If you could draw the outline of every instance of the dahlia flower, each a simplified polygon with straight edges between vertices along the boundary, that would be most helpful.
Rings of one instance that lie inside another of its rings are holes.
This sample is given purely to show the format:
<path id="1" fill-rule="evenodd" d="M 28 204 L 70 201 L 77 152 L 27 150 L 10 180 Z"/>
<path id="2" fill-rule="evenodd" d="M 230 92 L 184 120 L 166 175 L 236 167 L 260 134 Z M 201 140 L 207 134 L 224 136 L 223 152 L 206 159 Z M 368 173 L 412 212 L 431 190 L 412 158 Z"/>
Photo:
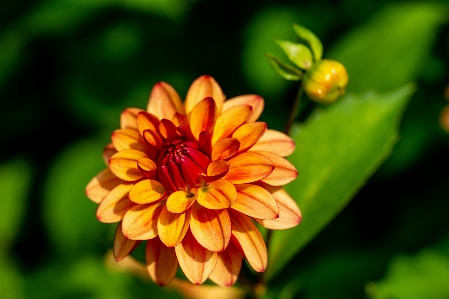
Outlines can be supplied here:
<path id="1" fill-rule="evenodd" d="M 183 104 L 175 89 L 165 82 L 157 83 L 152 89 L 146 111 L 136 108 L 128 108 L 121 113 L 120 128 L 112 133 L 112 143 L 106 146 L 103 155 L 108 167 L 92 179 L 86 187 L 86 194 L 93 201 L 99 204 L 96 214 L 99 221 L 106 223 L 118 223 L 114 240 L 113 252 L 117 262 L 129 255 L 140 242 L 146 241 L 146 262 L 149 275 L 159 285 L 166 285 L 173 279 L 179 265 L 187 278 L 194 284 L 201 284 L 208 278 L 219 285 L 228 286 L 236 283 L 244 256 L 255 271 L 263 272 L 267 265 L 267 250 L 263 238 L 254 221 L 269 229 L 285 229 L 297 225 L 301 219 L 301 213 L 295 202 L 281 187 L 296 178 L 297 172 L 294 166 L 284 158 L 292 153 L 295 146 L 293 140 L 283 133 L 268 129 L 265 122 L 256 122 L 263 110 L 264 102 L 261 97 L 254 95 L 244 95 L 227 100 L 217 82 L 211 76 L 202 76 L 193 82 Z"/>

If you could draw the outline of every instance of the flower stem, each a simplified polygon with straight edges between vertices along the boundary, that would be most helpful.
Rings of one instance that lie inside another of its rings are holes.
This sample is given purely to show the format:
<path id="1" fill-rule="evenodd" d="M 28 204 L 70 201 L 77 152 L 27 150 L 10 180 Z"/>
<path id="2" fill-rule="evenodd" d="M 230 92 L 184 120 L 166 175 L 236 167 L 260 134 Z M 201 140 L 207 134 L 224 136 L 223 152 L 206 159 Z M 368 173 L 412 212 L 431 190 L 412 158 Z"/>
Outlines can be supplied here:
<path id="1" fill-rule="evenodd" d="M 289 135 L 291 129 L 296 119 L 300 112 L 301 101 L 301 97 L 303 92 L 302 83 L 299 88 L 294 101 L 293 102 L 286 124 L 284 128 L 284 133 L 288 135 Z"/>

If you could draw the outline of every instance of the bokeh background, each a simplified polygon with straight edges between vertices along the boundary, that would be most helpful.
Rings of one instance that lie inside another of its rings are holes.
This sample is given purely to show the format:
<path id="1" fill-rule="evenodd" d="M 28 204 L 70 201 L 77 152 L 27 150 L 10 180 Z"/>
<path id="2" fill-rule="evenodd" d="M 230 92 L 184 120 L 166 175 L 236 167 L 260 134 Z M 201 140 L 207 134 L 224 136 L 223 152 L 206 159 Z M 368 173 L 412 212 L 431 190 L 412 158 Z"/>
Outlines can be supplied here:
<path id="1" fill-rule="evenodd" d="M 112 269 L 105 264 L 105 255 L 111 247 L 115 226 L 99 223 L 95 217 L 96 205 L 85 197 L 84 188 L 91 178 L 104 168 L 101 153 L 113 130 L 119 127 L 119 113 L 127 107 L 145 108 L 151 87 L 158 81 L 167 81 L 184 97 L 191 82 L 202 74 L 213 75 L 228 97 L 251 93 L 263 96 L 267 106 L 261 118 L 272 128 L 281 130 L 297 88 L 296 83 L 283 80 L 271 69 L 264 53 L 271 52 L 286 60 L 273 39 L 293 40 L 292 23 L 298 23 L 314 31 L 324 44 L 324 57 L 337 59 L 347 66 L 350 81 L 347 92 L 389 91 L 411 81 L 416 82 L 417 89 L 405 113 L 401 128 L 401 139 L 390 157 L 344 210 L 275 277 L 272 287 L 279 298 L 389 298 L 390 293 L 403 294 L 397 298 L 449 298 L 449 135 L 438 125 L 439 114 L 448 102 L 443 93 L 449 82 L 449 1 L 325 0 L 311 1 L 143 0 L 35 0 L 31 1 L 3 1 L 0 5 L 0 292 L 5 299 L 26 298 L 182 298 L 172 289 L 162 289 L 138 277 Z"/>

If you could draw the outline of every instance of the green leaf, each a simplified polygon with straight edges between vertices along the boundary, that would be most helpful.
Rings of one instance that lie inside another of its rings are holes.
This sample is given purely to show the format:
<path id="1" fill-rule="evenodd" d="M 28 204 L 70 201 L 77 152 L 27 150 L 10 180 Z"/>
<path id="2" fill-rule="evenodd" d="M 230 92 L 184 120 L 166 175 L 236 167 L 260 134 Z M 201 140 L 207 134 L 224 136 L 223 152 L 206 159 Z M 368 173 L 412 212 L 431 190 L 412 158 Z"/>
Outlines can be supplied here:
<path id="1" fill-rule="evenodd" d="M 281 48 L 292 62 L 296 65 L 302 69 L 308 69 L 312 65 L 313 61 L 312 54 L 310 50 L 307 46 L 301 44 L 295 43 L 289 41 L 275 40 L 276 42 Z"/>
<path id="2" fill-rule="evenodd" d="M 15 259 L 8 256 L 3 256 L 0 252 L 0 294 L 2 294 L 3 298 L 14 299 L 22 299 L 27 298 L 25 295 L 23 290 L 24 282 L 19 270 L 14 263 L 11 262 Z"/>
<path id="3" fill-rule="evenodd" d="M 286 186 L 286 190 L 297 202 L 303 214 L 303 220 L 297 227 L 287 230 L 274 232 L 269 253 L 269 264 L 267 276 L 273 276 L 345 206 L 366 181 L 387 157 L 391 151 L 398 138 L 397 130 L 401 114 L 415 88 L 411 83 L 390 93 L 381 95 L 373 93 L 368 93 L 363 96 L 348 95 L 326 109 L 315 111 L 305 124 L 293 137 L 297 147 L 290 160 L 298 169 L 299 175 L 294 182 Z"/>
<path id="4" fill-rule="evenodd" d="M 264 55 L 268 57 L 270 63 L 276 72 L 283 78 L 287 80 L 293 81 L 297 81 L 301 80 L 303 73 L 303 72 L 296 68 L 290 65 L 283 63 L 279 58 L 274 55 L 270 53 L 264 53 L 266 54 Z"/>
<path id="5" fill-rule="evenodd" d="M 448 13 L 447 7 L 433 3 L 406 2 L 387 6 L 374 16 L 367 24 L 356 29 L 341 39 L 337 46 L 330 51 L 327 56 L 340 62 L 346 67 L 349 75 L 348 91 L 362 92 L 368 89 L 374 89 L 378 91 L 386 91 L 390 90 L 415 79 L 422 68 L 426 67 L 424 63 L 428 60 L 431 47 L 435 40 L 438 28 L 447 18 Z"/>
<path id="6" fill-rule="evenodd" d="M 321 42 L 313 32 L 306 28 L 302 26 L 295 24 L 294 23 L 293 28 L 297 36 L 299 42 L 303 42 L 308 46 L 309 46 L 312 51 L 315 61 L 319 61 L 322 57 L 323 47 Z"/>

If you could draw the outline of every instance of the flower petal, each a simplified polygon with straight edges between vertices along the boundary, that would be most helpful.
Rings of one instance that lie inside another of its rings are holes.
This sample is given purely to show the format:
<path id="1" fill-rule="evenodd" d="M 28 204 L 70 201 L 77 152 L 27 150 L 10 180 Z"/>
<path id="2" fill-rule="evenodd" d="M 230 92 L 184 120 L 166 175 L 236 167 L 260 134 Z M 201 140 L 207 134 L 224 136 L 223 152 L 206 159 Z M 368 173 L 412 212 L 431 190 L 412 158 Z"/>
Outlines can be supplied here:
<path id="1" fill-rule="evenodd" d="M 109 160 L 117 151 L 112 143 L 111 143 L 107 145 L 106 146 L 103 150 L 102 156 L 103 154 L 103 160 L 107 166 Z"/>
<path id="2" fill-rule="evenodd" d="M 193 109 L 190 116 L 190 124 L 192 133 L 195 138 L 199 140 L 200 133 L 204 131 L 211 135 L 215 124 L 217 114 L 217 110 L 216 105 L 214 101 L 211 97 L 208 97 L 198 103 Z"/>
<path id="3" fill-rule="evenodd" d="M 99 203 L 107 196 L 110 191 L 123 182 L 122 180 L 118 178 L 107 168 L 102 171 L 98 174 L 90 181 L 86 187 L 85 192 L 88 198 L 94 202 Z"/>
<path id="4" fill-rule="evenodd" d="M 220 113 L 222 109 L 223 104 L 225 97 L 220 87 L 213 77 L 205 75 L 196 79 L 192 84 L 189 89 L 187 93 L 185 104 L 186 113 L 189 118 L 192 111 L 197 104 L 204 99 L 211 96 L 214 100 L 217 108 L 218 113 Z"/>
<path id="5" fill-rule="evenodd" d="M 210 210 L 196 204 L 192 209 L 190 221 L 190 230 L 200 245 L 209 250 L 215 252 L 220 252 L 226 249 L 231 237 L 231 223 L 227 209 L 219 210 Z"/>
<path id="6" fill-rule="evenodd" d="M 183 239 L 188 229 L 190 220 L 190 209 L 183 213 L 172 213 L 168 211 L 165 205 L 158 219 L 157 227 L 160 239 L 168 247 L 173 247 L 179 244 Z"/>
<path id="7" fill-rule="evenodd" d="M 257 120 L 259 118 L 263 111 L 264 107 L 264 102 L 263 98 L 257 95 L 249 94 L 251 95 L 243 95 L 235 97 L 232 98 L 224 102 L 222 112 L 226 111 L 231 108 L 238 105 L 248 105 L 252 107 L 252 114 L 247 121 L 248 122 L 253 122 Z"/>
<path id="8" fill-rule="evenodd" d="M 156 204 L 136 205 L 134 206 L 126 212 L 122 222 L 122 227 L 123 233 L 127 238 L 137 240 L 145 240 L 155 238 L 158 234 L 157 228 L 157 224 L 158 218 L 164 206 L 164 203 L 154 203 Z"/>
<path id="9" fill-rule="evenodd" d="M 236 184 L 241 184 L 254 182 L 262 179 L 266 177 L 274 170 L 274 166 L 272 162 L 267 158 L 259 153 L 251 152 L 246 152 L 232 158 L 228 161 L 230 165 L 229 172 L 222 178 Z"/>
<path id="10" fill-rule="evenodd" d="M 273 219 L 278 218 L 279 214 L 279 209 L 277 204 L 274 198 L 267 190 L 262 187 L 256 185 L 248 184 L 244 184 L 240 185 L 236 185 L 237 193 L 237 199 L 233 205 L 232 204 L 232 209 L 236 210 L 251 217 L 262 219 Z"/>
<path id="11" fill-rule="evenodd" d="M 98 220 L 104 223 L 112 223 L 120 221 L 128 210 L 130 208 L 135 204 L 129 200 L 128 196 L 129 192 L 133 186 L 133 184 L 120 184 L 110 191 L 108 195 L 104 198 L 100 204 L 97 209 L 96 214 Z"/>
<path id="12" fill-rule="evenodd" d="M 177 92 L 172 86 L 165 82 L 160 82 L 155 84 L 151 92 L 147 108 L 148 112 L 155 115 L 160 119 L 170 119 L 177 112 L 182 113 L 183 110 L 181 100 Z"/>
<path id="13" fill-rule="evenodd" d="M 208 209 L 223 209 L 230 208 L 236 200 L 237 194 L 235 186 L 230 182 L 226 180 L 220 180 L 210 183 L 204 187 L 198 188 L 198 195 L 197 202 L 204 207 Z"/>
<path id="14" fill-rule="evenodd" d="M 233 138 L 226 138 L 217 142 L 213 147 L 211 155 L 213 161 L 221 159 L 227 159 L 232 156 L 239 150 L 240 144 L 240 143 L 237 139 Z"/>
<path id="15" fill-rule="evenodd" d="M 287 135 L 281 132 L 275 130 L 267 129 L 264 135 L 251 147 L 251 151 L 256 150 L 261 150 L 270 152 L 275 153 L 282 157 L 290 156 L 288 155 L 292 154 L 295 148 L 295 142 Z"/>
<path id="16" fill-rule="evenodd" d="M 157 131 L 159 126 L 159 119 L 155 116 L 154 115 L 143 111 L 138 113 L 137 118 L 137 124 L 139 133 L 142 135 L 145 130 L 148 130 Z"/>
<path id="17" fill-rule="evenodd" d="M 234 131 L 232 137 L 237 139 L 240 143 L 239 152 L 249 148 L 257 142 L 264 134 L 267 129 L 267 124 L 263 122 L 255 122 L 253 123 L 248 123 L 244 124 Z"/>
<path id="18" fill-rule="evenodd" d="M 178 262 L 176 256 L 175 249 L 167 247 L 157 238 L 155 238 L 147 241 L 146 250 L 146 259 L 147 269 L 150 276 L 154 282 L 161 286 L 166 285 L 171 282 L 175 275 L 178 267 Z"/>
<path id="19" fill-rule="evenodd" d="M 263 179 L 261 180 L 268 184 L 275 186 L 281 186 L 289 183 L 297 177 L 298 173 L 294 165 L 284 158 L 280 156 L 270 152 L 264 151 L 253 151 L 263 155 L 272 161 L 275 166 L 275 168 L 271 174 Z"/>
<path id="20" fill-rule="evenodd" d="M 119 222 L 119 223 L 116 229 L 114 240 L 113 253 L 114 257 L 117 262 L 121 261 L 124 258 L 129 255 L 129 254 L 140 242 L 141 241 L 132 240 L 127 238 L 123 235 L 122 228 L 122 222 Z"/>
<path id="21" fill-rule="evenodd" d="M 151 179 L 155 179 L 156 177 L 157 167 L 153 160 L 152 160 L 148 158 L 142 158 L 138 160 L 137 163 L 139 169 L 147 178 Z"/>
<path id="22" fill-rule="evenodd" d="M 137 129 L 137 122 L 136 117 L 137 119 L 137 114 L 144 110 L 137 108 L 127 108 L 121 113 L 120 118 L 120 127 L 123 129 Z"/>
<path id="23" fill-rule="evenodd" d="M 157 201 L 162 198 L 165 194 L 165 189 L 163 185 L 159 182 L 155 180 L 147 179 L 138 182 L 131 190 L 129 194 L 130 200 L 136 203 L 141 204 L 151 203 Z"/>
<path id="24" fill-rule="evenodd" d="M 253 223 L 249 217 L 238 212 L 237 211 L 229 210 L 231 221 L 233 241 L 238 243 L 249 263 L 255 271 L 262 272 L 266 269 L 267 263 L 267 250 L 262 236 L 257 228 Z"/>
<path id="25" fill-rule="evenodd" d="M 182 213 L 192 206 L 192 204 L 196 201 L 197 197 L 197 190 L 194 188 L 188 192 L 182 191 L 178 191 L 174 192 L 168 197 L 166 205 L 167 205 L 167 210 L 172 213 Z"/>
<path id="26" fill-rule="evenodd" d="M 291 228 L 297 225 L 301 222 L 302 216 L 299 208 L 296 203 L 283 188 L 264 185 L 264 186 L 272 195 L 275 199 L 278 205 L 279 209 L 279 218 L 270 220 L 255 219 L 259 224 L 269 229 L 286 229 Z"/>
<path id="27" fill-rule="evenodd" d="M 207 184 L 208 183 L 216 181 L 224 177 L 228 172 L 230 167 L 228 163 L 226 161 L 222 160 L 217 160 L 210 163 L 207 168 L 207 175 L 201 175 L 201 176 Z"/>
<path id="28" fill-rule="evenodd" d="M 199 244 L 190 231 L 186 235 L 181 243 L 175 247 L 176 255 L 182 270 L 188 279 L 193 283 L 197 285 L 202 284 L 208 277 L 214 269 L 218 259 L 217 253 L 208 250 Z"/>
<path id="29" fill-rule="evenodd" d="M 173 122 L 167 119 L 162 119 L 160 123 L 159 124 L 159 131 L 162 137 L 163 137 L 167 140 L 168 140 L 172 141 L 176 139 L 178 135 L 177 133 L 177 129 Z"/>
<path id="30" fill-rule="evenodd" d="M 137 130 L 131 129 L 120 129 L 114 131 L 111 137 L 113 145 L 117 151 L 121 151 L 127 149 L 135 149 L 140 151 L 144 151 L 145 150 L 145 146 L 143 145 L 141 140 L 141 136 Z"/>
<path id="31" fill-rule="evenodd" d="M 212 138 L 212 145 L 213 145 L 220 140 L 224 138 L 228 137 L 241 125 L 245 123 L 251 114 L 252 110 L 251 106 L 247 105 L 240 105 L 231 108 L 219 115 L 216 122 L 213 133 Z"/>
<path id="32" fill-rule="evenodd" d="M 231 286 L 237 281 L 239 273 L 241 269 L 242 262 L 243 256 L 239 249 L 235 246 L 233 242 L 230 242 L 227 247 L 225 251 L 218 253 L 218 258 L 217 263 L 214 270 L 209 277 L 212 281 L 221 286 Z"/>
<path id="33" fill-rule="evenodd" d="M 137 161 L 142 158 L 147 158 L 147 156 L 144 152 L 133 149 L 129 149 L 118 152 L 111 157 L 109 161 L 109 167 L 112 172 L 118 177 L 126 181 L 135 181 L 143 177 L 143 174 L 139 170 L 137 165 Z"/>

